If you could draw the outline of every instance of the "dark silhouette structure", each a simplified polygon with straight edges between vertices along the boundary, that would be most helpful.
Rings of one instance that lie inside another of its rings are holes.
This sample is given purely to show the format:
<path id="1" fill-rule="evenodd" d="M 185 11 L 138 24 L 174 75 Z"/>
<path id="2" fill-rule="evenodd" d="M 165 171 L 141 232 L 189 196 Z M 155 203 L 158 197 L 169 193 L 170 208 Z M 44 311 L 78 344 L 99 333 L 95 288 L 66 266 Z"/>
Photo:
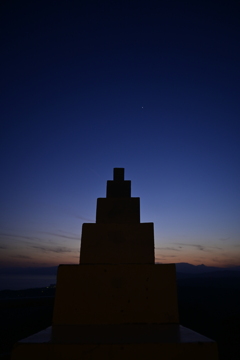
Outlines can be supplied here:
<path id="1" fill-rule="evenodd" d="M 107 197 L 97 199 L 96 224 L 83 224 L 79 265 L 60 265 L 58 271 L 56 292 L 52 327 L 17 343 L 12 354 L 12 359 L 106 359 L 113 360 L 122 359 L 127 360 L 138 359 L 160 359 L 213 360 L 218 359 L 216 342 L 179 325 L 175 264 L 154 264 L 154 240 L 153 223 L 140 223 L 140 198 L 131 198 L 131 182 L 124 180 L 124 169 L 115 167 L 113 180 L 107 182 Z"/>

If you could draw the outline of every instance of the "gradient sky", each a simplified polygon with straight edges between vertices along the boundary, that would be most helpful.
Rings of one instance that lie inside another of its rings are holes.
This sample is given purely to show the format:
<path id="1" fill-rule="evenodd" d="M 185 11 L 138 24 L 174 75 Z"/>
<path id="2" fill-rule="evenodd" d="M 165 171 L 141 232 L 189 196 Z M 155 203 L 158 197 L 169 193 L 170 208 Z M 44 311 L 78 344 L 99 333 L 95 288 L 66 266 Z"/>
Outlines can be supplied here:
<path id="1" fill-rule="evenodd" d="M 240 265 L 240 27 L 240 1 L 143 1 L 137 0 L 117 1 L 3 1 L 1 5 L 1 94 L 0 113 L 1 117 L 0 238 L 0 266 L 49 266 L 61 263 L 78 263 L 82 222 L 95 222 L 96 198 L 105 196 L 106 181 L 112 178 L 112 167 L 125 167 L 125 179 L 132 180 L 132 196 L 139 196 L 141 200 L 141 222 L 154 222 L 156 254 L 156 262 L 185 262 L 217 266 Z"/>

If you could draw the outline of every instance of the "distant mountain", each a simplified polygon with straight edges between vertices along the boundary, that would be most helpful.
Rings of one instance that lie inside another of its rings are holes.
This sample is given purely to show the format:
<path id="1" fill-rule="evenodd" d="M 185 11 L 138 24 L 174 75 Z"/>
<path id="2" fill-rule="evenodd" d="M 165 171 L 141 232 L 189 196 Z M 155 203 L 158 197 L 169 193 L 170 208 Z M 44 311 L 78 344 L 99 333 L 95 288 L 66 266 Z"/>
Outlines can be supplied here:
<path id="1" fill-rule="evenodd" d="M 177 273 L 194 274 L 200 274 L 216 272 L 226 272 L 232 271 L 230 272 L 240 271 L 240 266 L 235 267 L 223 268 L 208 266 L 203 265 L 205 264 L 197 265 L 192 265 L 188 263 L 176 263 L 176 269 Z"/>
<path id="2" fill-rule="evenodd" d="M 205 266 L 206 265 L 194 265 L 187 263 L 176 263 L 176 271 L 182 273 L 186 273 L 197 274 L 210 272 L 215 271 L 219 271 L 223 270 L 222 268 Z"/>
<path id="3" fill-rule="evenodd" d="M 183 279 L 200 279 L 204 280 L 209 279 L 216 279 L 214 280 L 221 279 L 239 279 L 240 277 L 240 266 L 227 268 L 209 267 L 202 264 L 203 265 L 193 265 L 186 263 L 177 263 L 176 266 L 176 272 L 177 278 L 178 280 Z"/>

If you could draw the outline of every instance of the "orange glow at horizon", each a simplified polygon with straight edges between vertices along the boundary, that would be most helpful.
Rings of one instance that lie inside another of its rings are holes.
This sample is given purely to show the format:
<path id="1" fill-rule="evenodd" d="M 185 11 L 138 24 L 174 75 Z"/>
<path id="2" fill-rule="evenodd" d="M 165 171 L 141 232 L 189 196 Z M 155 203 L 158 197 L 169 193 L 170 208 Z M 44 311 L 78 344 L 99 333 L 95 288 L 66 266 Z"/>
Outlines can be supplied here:
<path id="1" fill-rule="evenodd" d="M 155 250 L 155 263 L 188 263 L 194 265 L 199 265 L 203 264 L 206 266 L 223 267 L 228 267 L 239 266 L 239 255 L 231 252 L 220 255 L 214 254 L 198 254 L 197 251 L 189 253 L 187 252 L 175 255 L 171 254 L 164 254 L 164 251 L 159 250 Z M 58 254 L 52 253 L 39 253 L 29 254 L 14 256 L 9 256 L 6 251 L 4 257 L 2 252 L 0 259 L 1 267 L 46 267 L 57 266 L 60 264 L 79 264 L 79 252 L 67 254 L 63 253 Z"/>
<path id="2" fill-rule="evenodd" d="M 179 255 L 172 254 L 166 255 L 162 252 L 158 251 L 155 251 L 155 263 L 188 263 L 194 265 L 199 265 L 203 264 L 206 266 L 221 267 L 223 268 L 228 267 L 239 266 L 240 262 L 240 257 L 238 253 L 233 253 L 232 251 L 226 252 L 223 254 L 211 253 L 209 254 L 204 253 L 202 254 L 197 253 L 197 251 L 190 253 L 186 252 Z"/>

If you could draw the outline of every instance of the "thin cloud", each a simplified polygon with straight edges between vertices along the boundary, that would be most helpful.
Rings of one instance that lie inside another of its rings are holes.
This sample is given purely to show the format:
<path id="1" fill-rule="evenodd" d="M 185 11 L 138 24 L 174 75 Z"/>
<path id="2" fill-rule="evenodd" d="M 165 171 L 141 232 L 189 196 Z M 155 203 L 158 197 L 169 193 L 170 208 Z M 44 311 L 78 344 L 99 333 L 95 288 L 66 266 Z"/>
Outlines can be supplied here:
<path id="1" fill-rule="evenodd" d="M 207 250 L 204 246 L 200 245 L 196 245 L 196 247 L 198 250 L 205 251 Z"/>
<path id="2" fill-rule="evenodd" d="M 71 256 L 71 258 L 74 258 L 79 259 L 79 255 L 75 255 Z"/>
<path id="3" fill-rule="evenodd" d="M 19 239 L 23 241 L 27 244 L 28 244 L 33 241 L 42 242 L 45 240 L 39 237 L 22 235 L 18 235 L 10 233 L 0 233 L 0 236 L 14 239 Z M 75 240 L 79 241 L 80 239 L 80 235 L 78 236 L 72 236 L 55 233 L 49 232 L 43 232 L 39 231 L 38 233 L 49 235 L 53 236 L 70 240 Z"/>
<path id="4" fill-rule="evenodd" d="M 65 230 L 58 229 L 59 232 L 65 234 L 69 235 L 70 233 L 70 235 L 77 236 L 76 234 L 68 231 L 69 232 L 63 231 Z"/>
<path id="5" fill-rule="evenodd" d="M 90 219 L 80 216 L 76 215 L 75 217 L 78 219 L 85 220 L 83 221 L 96 222 L 94 220 Z"/>
<path id="6" fill-rule="evenodd" d="M 80 236 L 75 236 L 63 235 L 58 233 L 46 232 L 40 232 L 40 233 L 53 236 L 62 238 L 66 239 L 75 240 L 79 241 L 80 240 Z"/>
<path id="7" fill-rule="evenodd" d="M 200 244 L 194 244 L 178 243 L 173 243 L 176 245 L 188 247 L 193 247 L 197 248 L 197 249 L 202 251 L 206 250 L 206 247 Z"/>
<path id="8" fill-rule="evenodd" d="M 68 211 L 68 214 L 75 218 L 90 222 L 95 222 L 95 220 L 87 218 L 83 216 L 79 215 L 74 211 Z"/>
<path id="9" fill-rule="evenodd" d="M 161 253 L 161 256 L 156 256 L 156 257 L 157 260 L 162 259 L 169 258 L 178 257 L 175 255 L 162 255 Z"/>
<path id="10" fill-rule="evenodd" d="M 163 250 L 178 251 L 182 251 L 178 248 L 170 247 L 155 247 L 155 249 L 159 250 Z"/>
<path id="11" fill-rule="evenodd" d="M 223 261 L 218 259 L 218 258 L 213 258 L 211 259 L 213 262 L 220 263 Z"/>
<path id="12" fill-rule="evenodd" d="M 43 252 L 47 252 L 62 253 L 67 253 L 75 251 L 75 250 L 65 247 L 58 247 L 60 246 L 52 247 L 47 247 L 46 245 L 46 247 L 38 245 L 34 245 L 30 244 L 32 245 L 28 245 L 32 248 L 39 250 Z"/>
<path id="13" fill-rule="evenodd" d="M 60 254 L 68 253 L 76 251 L 76 250 L 69 247 L 59 246 L 54 244 L 48 245 L 51 240 L 46 241 L 46 239 L 41 239 L 41 238 L 22 235 L 18 235 L 9 233 L 0 233 L 0 236 L 5 237 L 6 237 L 10 240 L 11 239 L 19 239 L 25 246 L 29 248 L 38 250 L 45 253 L 49 253 L 50 252 Z M 64 238 L 70 240 L 80 240 L 80 235 L 79 237 L 63 235 L 62 234 L 52 233 L 45 232 L 45 234 L 52 235 L 57 237 Z M 5 250 L 6 249 L 5 245 L 1 245 L 0 248 L 1 249 Z M 29 257 L 23 257 L 26 259 Z M 21 256 L 17 256 L 15 257 L 19 257 Z"/>
<path id="14" fill-rule="evenodd" d="M 32 257 L 24 255 L 13 255 L 10 257 L 15 258 L 29 259 L 32 259 Z"/>
<path id="15" fill-rule="evenodd" d="M 13 238 L 17 238 L 25 240 L 32 240 L 41 241 L 41 239 L 34 236 L 17 235 L 16 234 L 6 233 L 5 233 L 0 233 L 0 236 L 4 237 Z"/>
<path id="16" fill-rule="evenodd" d="M 226 237 L 228 238 L 220 238 L 219 240 L 221 241 L 225 241 L 230 239 L 230 237 Z"/>
<path id="17" fill-rule="evenodd" d="M 185 247 L 194 247 L 199 250 L 202 251 L 211 251 L 211 249 L 218 250 L 222 250 L 222 248 L 221 247 L 213 246 L 207 246 L 200 244 L 194 244 L 178 243 L 174 243 L 175 245 L 179 245 L 180 248 L 180 246 Z"/>

